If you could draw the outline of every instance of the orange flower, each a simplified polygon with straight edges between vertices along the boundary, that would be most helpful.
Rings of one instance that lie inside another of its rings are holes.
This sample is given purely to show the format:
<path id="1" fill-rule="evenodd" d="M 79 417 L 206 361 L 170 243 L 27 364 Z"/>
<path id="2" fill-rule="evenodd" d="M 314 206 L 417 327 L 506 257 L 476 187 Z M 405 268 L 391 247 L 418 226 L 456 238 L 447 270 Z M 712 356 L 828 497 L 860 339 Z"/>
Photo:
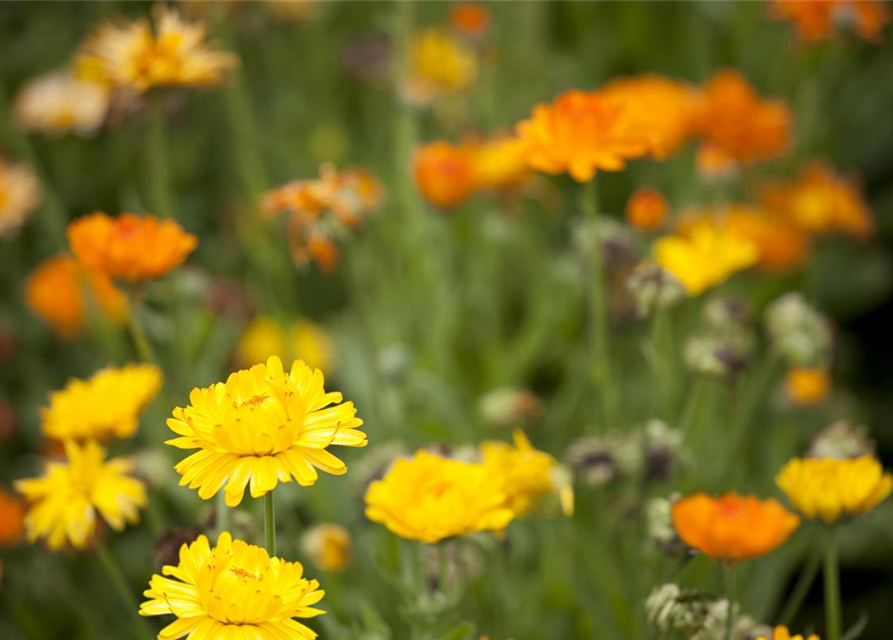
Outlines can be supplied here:
<path id="1" fill-rule="evenodd" d="M 98 270 L 113 278 L 136 281 L 160 277 L 184 262 L 187 256 L 196 248 L 198 241 L 195 236 L 187 233 L 173 220 L 160 220 L 151 215 L 142 217 L 129 213 L 122 213 L 114 219 L 101 211 L 77 219 L 68 225 L 68 235 L 70 246 L 79 262 L 87 268 Z"/>
<path id="2" fill-rule="evenodd" d="M 663 195 L 658 191 L 649 187 L 640 187 L 631 195 L 626 208 L 626 218 L 631 225 L 639 229 L 650 231 L 659 228 L 664 222 L 669 212 L 669 206 Z"/>
<path id="3" fill-rule="evenodd" d="M 524 145 L 517 138 L 503 135 L 497 135 L 472 146 L 472 161 L 473 181 L 477 188 L 504 189 L 516 186 L 524 182 L 530 175 L 524 151 Z"/>
<path id="4" fill-rule="evenodd" d="M 552 104 L 534 106 L 531 118 L 517 124 L 517 133 L 523 143 L 528 165 L 537 170 L 552 174 L 567 172 L 578 182 L 585 182 L 592 179 L 597 170 L 618 171 L 624 168 L 627 160 L 651 154 L 661 153 L 659 136 L 655 129 L 647 125 L 642 114 L 647 105 L 642 101 L 605 96 L 599 93 L 570 90 L 558 96 Z"/>
<path id="5" fill-rule="evenodd" d="M 483 38 L 489 32 L 491 21 L 491 15 L 489 10 L 485 7 L 479 4 L 473 3 L 462 3 L 451 7 L 449 14 L 450 25 L 458 32 L 464 36 L 475 39 Z"/>
<path id="6" fill-rule="evenodd" d="M 732 562 L 748 559 L 767 553 L 786 541 L 799 525 L 799 517 L 789 512 L 774 499 L 762 501 L 753 496 L 744 497 L 731 493 L 714 498 L 701 492 L 679 499 L 673 504 L 671 512 L 673 523 L 681 539 L 688 545 L 717 560 Z"/>
<path id="7" fill-rule="evenodd" d="M 761 101 L 747 81 L 735 70 L 727 69 L 715 75 L 704 88 L 697 124 L 697 129 L 703 138 L 740 162 L 753 162 L 767 159 L 783 154 L 790 144 L 791 115 L 786 105 L 780 100 Z"/>
<path id="8" fill-rule="evenodd" d="M 788 373 L 785 380 L 785 394 L 792 403 L 802 406 L 809 406 L 818 404 L 827 396 L 831 387 L 831 379 L 827 370 L 803 367 L 794 367 Z"/>
<path id="9" fill-rule="evenodd" d="M 102 273 L 84 268 L 75 259 L 65 256 L 52 258 L 40 264 L 27 279 L 25 292 L 26 302 L 36 314 L 53 326 L 62 337 L 69 338 L 77 334 L 83 326 L 86 308 L 89 306 L 85 295 L 89 295 L 112 322 L 123 322 L 128 312 L 126 296 L 116 288 L 109 278 Z"/>
<path id="10" fill-rule="evenodd" d="M 882 31 L 890 20 L 890 13 L 885 3 L 875 0 L 772 0 L 772 12 L 776 18 L 789 20 L 793 22 L 799 37 L 806 43 L 831 38 L 839 27 L 850 27 L 860 38 L 874 42 L 879 42 Z"/>
<path id="11" fill-rule="evenodd" d="M 768 270 L 784 270 L 801 266 L 805 261 L 810 251 L 810 239 L 801 229 L 782 216 L 772 214 L 766 210 L 742 205 L 731 205 L 720 213 L 721 224 L 732 233 L 750 241 L 759 248 L 758 266 Z"/>
<path id="12" fill-rule="evenodd" d="M 723 180 L 733 177 L 737 174 L 738 168 L 737 163 L 734 158 L 727 153 L 721 148 L 714 144 L 710 143 L 702 143 L 697 150 L 695 162 L 699 174 L 702 179 L 709 180 Z"/>
<path id="13" fill-rule="evenodd" d="M 25 506 L 23 501 L 14 495 L 8 493 L 0 487 L 0 546 L 5 545 L 14 544 L 20 540 L 24 531 Z"/>
<path id="14" fill-rule="evenodd" d="M 419 147 L 414 154 L 413 163 L 413 172 L 416 185 L 423 197 L 437 207 L 447 209 L 461 205 L 475 190 L 473 159 L 468 146 L 454 146 L 444 141 L 437 141 Z"/>

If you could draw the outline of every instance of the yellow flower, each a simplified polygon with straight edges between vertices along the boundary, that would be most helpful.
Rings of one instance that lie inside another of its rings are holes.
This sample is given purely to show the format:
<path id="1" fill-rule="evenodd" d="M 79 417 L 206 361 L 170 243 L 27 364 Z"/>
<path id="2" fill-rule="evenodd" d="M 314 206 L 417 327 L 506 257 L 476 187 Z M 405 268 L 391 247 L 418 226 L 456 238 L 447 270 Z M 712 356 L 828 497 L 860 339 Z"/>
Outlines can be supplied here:
<path id="1" fill-rule="evenodd" d="M 139 521 L 138 509 L 148 503 L 144 483 L 128 475 L 134 466 L 130 458 L 117 458 L 105 461 L 106 452 L 97 442 L 89 441 L 82 446 L 70 441 L 65 444 L 66 462 L 48 462 L 44 477 L 19 480 L 15 484 L 17 490 L 31 503 L 25 520 L 28 539 L 33 542 L 40 537 L 46 538 L 50 549 L 59 550 L 67 540 L 76 548 L 83 548 L 95 529 L 97 511 L 112 528 L 121 531 L 127 522 L 133 524 Z"/>
<path id="2" fill-rule="evenodd" d="M 304 578 L 302 564 L 270 556 L 265 549 L 232 538 L 229 532 L 219 534 L 216 547 L 211 548 L 207 537 L 200 535 L 195 542 L 181 547 L 178 566 L 164 566 L 162 575 L 154 574 L 144 595 L 148 600 L 142 603 L 139 613 L 144 616 L 173 614 L 178 618 L 159 633 L 158 640 L 174 640 L 188 635 L 190 640 L 310 640 L 317 637 L 316 633 L 293 618 L 311 618 L 326 612 L 312 607 L 324 597 L 317 581 Z"/>
<path id="3" fill-rule="evenodd" d="M 131 364 L 120 368 L 109 367 L 99 371 L 87 380 L 73 379 L 68 382 L 63 390 L 51 392 L 49 406 L 41 410 L 44 436 L 58 440 L 75 440 L 131 437 L 136 433 L 140 415 L 158 392 L 162 383 L 162 375 L 158 366 L 143 364 Z"/>
<path id="4" fill-rule="evenodd" d="M 271 356 L 265 363 L 231 374 L 225 383 L 217 383 L 207 388 L 195 388 L 190 395 L 190 406 L 175 409 L 167 424 L 179 437 L 165 442 L 180 449 L 201 449 L 176 465 L 176 470 L 183 476 L 179 484 L 199 489 L 199 497 L 209 499 L 225 486 L 226 505 L 233 507 L 239 504 L 249 483 L 251 496 L 257 498 L 272 490 L 281 482 L 291 482 L 293 477 L 301 486 L 311 486 L 318 478 L 317 469 L 336 475 L 347 473 L 346 464 L 325 449 L 330 445 L 362 447 L 367 444 L 366 434 L 356 429 L 362 424 L 351 401 L 343 404 L 341 392 L 325 393 L 323 373 L 297 360 L 286 373 L 279 357 Z"/>
<path id="5" fill-rule="evenodd" d="M 652 249 L 653 255 L 660 266 L 674 275 L 685 287 L 689 295 L 697 295 L 722 282 L 735 273 L 754 265 L 760 257 L 759 249 L 754 243 L 726 230 L 719 228 L 708 220 L 701 220 L 692 225 L 684 234 L 666 236 L 657 240 Z"/>
<path id="6" fill-rule="evenodd" d="M 413 103 L 426 104 L 438 98 L 458 92 L 467 87 L 477 77 L 478 65 L 474 52 L 462 42 L 448 34 L 435 29 L 430 29 L 422 32 L 413 39 L 410 52 L 410 74 L 409 85 L 405 89 L 406 96 Z"/>
<path id="7" fill-rule="evenodd" d="M 366 515 L 371 521 L 383 524 L 392 532 L 404 538 L 434 543 L 446 538 L 481 531 L 499 531 L 504 529 L 514 517 L 514 512 L 505 506 L 507 497 L 502 484 L 484 465 L 445 458 L 420 450 L 410 459 L 398 459 L 382 480 L 371 483 L 365 495 Z"/>
<path id="8" fill-rule="evenodd" d="M 21 226 L 27 219 L 38 205 L 40 194 L 40 185 L 36 176 L 30 169 L 23 165 L 10 163 L 0 157 L 0 237 Z"/>
<path id="9" fill-rule="evenodd" d="M 77 60 L 77 75 L 84 79 L 127 88 L 139 92 L 158 86 L 193 86 L 222 83 L 224 72 L 238 64 L 234 54 L 217 51 L 206 45 L 206 26 L 199 22 L 190 23 L 183 20 L 176 11 L 159 6 L 155 14 L 155 34 L 146 19 L 132 22 L 107 23 L 99 27 L 86 41 Z"/>
<path id="10" fill-rule="evenodd" d="M 783 626 L 778 626 L 774 628 L 771 638 L 762 635 L 758 636 L 755 640 L 804 640 L 804 636 L 799 634 L 795 636 L 791 636 L 787 627 Z M 819 636 L 815 634 L 810 634 L 805 640 L 820 640 Z"/>
<path id="11" fill-rule="evenodd" d="M 95 132 L 104 122 L 109 108 L 109 88 L 97 83 L 80 80 L 67 71 L 49 73 L 29 81 L 17 94 L 14 106 L 14 114 L 17 121 L 24 129 L 56 136 L 72 132 L 85 135 Z"/>
<path id="12" fill-rule="evenodd" d="M 320 369 L 325 374 L 331 372 L 334 362 L 334 348 L 331 339 L 322 327 L 305 319 L 299 319 L 292 322 L 287 332 L 275 319 L 265 316 L 257 316 L 245 327 L 237 347 L 236 358 L 239 364 L 243 366 L 266 360 L 270 355 L 276 355 L 286 361 L 301 359 L 310 367 Z"/>
<path id="13" fill-rule="evenodd" d="M 347 529 L 339 525 L 331 523 L 324 523 L 315 526 L 306 531 L 301 540 L 302 549 L 313 561 L 316 566 L 325 571 L 333 572 L 342 571 L 351 563 L 352 554 L 351 536 Z"/>
<path id="14" fill-rule="evenodd" d="M 787 463 L 776 477 L 776 483 L 787 496 L 793 505 L 806 517 L 812 519 L 819 517 L 829 525 L 843 516 L 854 516 L 869 512 L 889 495 L 893 489 L 893 476 L 885 472 L 879 462 L 869 455 L 853 459 L 794 458 Z"/>
<path id="15" fill-rule="evenodd" d="M 530 512 L 537 500 L 551 493 L 555 489 L 552 474 L 557 462 L 552 456 L 533 447 L 522 430 L 516 429 L 514 433 L 514 447 L 504 441 L 487 441 L 479 445 L 484 466 L 494 478 L 500 478 L 503 483 L 506 496 L 505 504 L 520 518 Z"/>
<path id="16" fill-rule="evenodd" d="M 826 370 L 806 367 L 794 367 L 788 373 L 785 380 L 785 393 L 788 399 L 796 405 L 806 406 L 818 404 L 827 396 L 831 386 L 831 378 Z"/>

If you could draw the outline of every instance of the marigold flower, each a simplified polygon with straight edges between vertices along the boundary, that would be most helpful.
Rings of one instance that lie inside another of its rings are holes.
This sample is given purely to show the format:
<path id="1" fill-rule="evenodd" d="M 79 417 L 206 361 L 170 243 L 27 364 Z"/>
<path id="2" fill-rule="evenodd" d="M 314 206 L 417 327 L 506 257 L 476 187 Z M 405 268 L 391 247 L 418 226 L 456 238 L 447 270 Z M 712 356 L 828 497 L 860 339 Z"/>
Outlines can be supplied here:
<path id="1" fill-rule="evenodd" d="M 760 255 L 758 247 L 752 242 L 717 226 L 708 220 L 699 220 L 683 233 L 660 238 L 653 245 L 652 252 L 658 264 L 671 273 L 684 285 L 689 295 L 698 295 L 709 288 L 721 283 L 734 274 L 756 264 Z"/>
<path id="2" fill-rule="evenodd" d="M 771 638 L 763 635 L 757 636 L 756 640 L 804 640 L 804 635 L 799 634 L 794 636 L 791 635 L 787 627 L 783 626 L 776 626 L 773 630 Z M 810 634 L 805 640 L 820 640 L 819 636 L 815 634 Z"/>
<path id="3" fill-rule="evenodd" d="M 21 499 L 14 495 L 12 495 L 0 488 L 0 546 L 10 545 L 19 541 L 24 530 L 25 510 L 25 506 Z"/>
<path id="4" fill-rule="evenodd" d="M 634 100 L 608 97 L 596 92 L 570 90 L 558 96 L 552 104 L 534 106 L 531 118 L 520 122 L 516 127 L 519 138 L 522 142 L 529 166 L 537 170 L 552 174 L 567 172 L 578 182 L 585 182 L 592 179 L 597 170 L 618 171 L 624 168 L 627 160 L 647 155 L 661 153 L 659 136 L 642 115 L 645 105 Z"/>
<path id="5" fill-rule="evenodd" d="M 884 28 L 890 22 L 890 12 L 885 3 L 875 0 L 772 0 L 772 12 L 776 18 L 790 20 L 795 26 L 798 35 L 804 42 L 814 42 L 832 37 L 842 27 L 849 27 L 862 39 L 873 42 L 879 42 Z"/>
<path id="6" fill-rule="evenodd" d="M 783 154 L 790 144 L 791 115 L 785 103 L 778 100 L 762 101 L 743 77 L 735 70 L 727 69 L 715 75 L 704 88 L 696 128 L 704 139 L 738 161 L 746 163 L 764 160 Z"/>
<path id="7" fill-rule="evenodd" d="M 856 516 L 870 511 L 888 496 L 893 488 L 893 476 L 884 472 L 882 465 L 872 456 L 866 455 L 853 459 L 835 459 L 795 458 L 786 463 L 776 478 L 776 483 L 787 496 L 796 509 L 809 519 L 820 518 L 829 525 L 844 516 Z"/>
<path id="8" fill-rule="evenodd" d="M 80 80 L 67 71 L 60 71 L 41 76 L 27 82 L 17 95 L 14 104 L 14 115 L 19 124 L 26 130 L 57 136 L 72 132 L 82 135 L 88 135 L 96 131 L 104 123 L 109 107 L 109 91 L 107 87 L 97 83 Z"/>
<path id="9" fill-rule="evenodd" d="M 130 458 L 117 458 L 106 461 L 106 451 L 97 443 L 89 440 L 81 446 L 70 440 L 65 443 L 66 462 L 47 462 L 45 476 L 15 481 L 16 490 L 24 496 L 30 504 L 26 517 L 26 528 L 28 539 L 33 542 L 40 537 L 46 538 L 50 549 L 59 550 L 67 540 L 76 548 L 84 548 L 96 525 L 96 511 L 115 530 L 121 531 L 127 522 L 133 524 L 139 521 L 139 509 L 147 504 L 146 490 L 142 482 L 130 476 L 134 466 Z"/>
<path id="10" fill-rule="evenodd" d="M 362 425 L 352 402 L 342 403 L 342 393 L 324 391 L 324 375 L 298 359 L 286 373 L 279 357 L 271 356 L 265 363 L 231 374 L 225 383 L 217 383 L 207 388 L 195 388 L 190 395 L 190 406 L 175 409 L 167 425 L 180 436 L 165 442 L 180 449 L 200 449 L 176 465 L 175 469 L 183 476 L 179 484 L 199 489 L 199 497 L 209 499 L 225 486 L 226 504 L 231 507 L 239 505 L 250 482 L 250 496 L 257 498 L 272 490 L 281 482 L 291 482 L 293 477 L 301 486 L 312 486 L 318 478 L 317 469 L 336 475 L 347 473 L 346 464 L 325 449 L 331 445 L 362 447 L 367 444 L 366 434 L 356 428 Z"/>
<path id="11" fill-rule="evenodd" d="M 125 294 L 116 288 L 105 274 L 82 267 L 76 260 L 67 256 L 58 256 L 42 262 L 29 276 L 25 286 L 25 301 L 35 313 L 54 327 L 61 337 L 70 338 L 77 334 L 84 324 L 86 310 L 93 301 L 111 321 L 119 323 L 126 319 L 129 309 Z"/>
<path id="12" fill-rule="evenodd" d="M 44 436 L 58 440 L 75 440 L 131 437 L 136 433 L 140 416 L 158 392 L 162 383 L 162 373 L 157 366 L 143 364 L 130 364 L 120 368 L 109 367 L 99 371 L 87 380 L 73 379 L 68 382 L 63 390 L 51 392 L 49 406 L 41 409 Z"/>
<path id="13" fill-rule="evenodd" d="M 86 40 L 76 62 L 76 73 L 81 78 L 141 92 L 159 86 L 196 86 L 222 83 L 225 72 L 236 65 L 238 61 L 235 55 L 210 48 L 206 42 L 206 27 L 202 22 L 185 22 L 176 10 L 158 6 L 154 14 L 155 31 L 153 32 L 148 20 L 109 22 L 102 25 Z"/>
<path id="14" fill-rule="evenodd" d="M 669 212 L 669 206 L 663 195 L 657 190 L 647 187 L 641 187 L 631 195 L 626 208 L 626 218 L 631 225 L 637 228 L 648 231 L 659 228 L 664 222 Z"/>
<path id="15" fill-rule="evenodd" d="M 427 104 L 439 98 L 458 93 L 473 82 L 478 72 L 478 64 L 474 52 L 462 42 L 449 34 L 435 29 L 428 29 L 417 35 L 412 42 L 410 52 L 410 77 L 404 91 L 408 100 L 416 104 Z"/>
<path id="16" fill-rule="evenodd" d="M 514 517 L 514 512 L 506 506 L 507 495 L 501 482 L 483 465 L 445 458 L 420 450 L 411 459 L 401 458 L 396 461 L 383 479 L 372 482 L 365 495 L 367 519 L 384 525 L 399 537 L 434 543 L 446 538 L 482 531 L 499 531 L 504 529 Z"/>
<path id="17" fill-rule="evenodd" d="M 722 211 L 722 225 L 730 232 L 755 244 L 759 252 L 758 266 L 768 270 L 784 270 L 802 266 L 810 253 L 811 245 L 809 236 L 800 228 L 785 218 L 761 208 L 733 204 Z"/>
<path id="18" fill-rule="evenodd" d="M 506 495 L 505 505 L 513 511 L 518 518 L 529 513 L 539 499 L 549 494 L 554 490 L 553 473 L 557 463 L 552 456 L 534 448 L 522 430 L 516 429 L 514 433 L 514 446 L 502 441 L 487 441 L 479 445 L 484 467 L 490 472 L 492 478 L 499 478 L 503 484 Z"/>
<path id="19" fill-rule="evenodd" d="M 785 392 L 788 399 L 794 404 L 803 406 L 816 405 L 826 398 L 831 386 L 831 377 L 825 369 L 819 369 L 803 367 L 794 367 L 788 373 L 785 380 Z"/>
<path id="20" fill-rule="evenodd" d="M 474 39 L 480 39 L 487 35 L 490 29 L 491 23 L 491 13 L 485 6 L 475 3 L 462 3 L 454 5 L 450 8 L 449 17 L 450 24 L 452 28 L 464 36 Z"/>
<path id="21" fill-rule="evenodd" d="M 37 207 L 40 197 L 40 185 L 38 179 L 31 169 L 23 165 L 12 163 L 0 158 L 0 238 L 22 225 Z"/>
<path id="22" fill-rule="evenodd" d="M 672 505 L 671 512 L 673 523 L 681 539 L 688 545 L 717 560 L 732 562 L 748 559 L 768 553 L 786 541 L 799 525 L 800 519 L 788 511 L 774 499 L 762 501 L 753 496 L 741 496 L 731 493 L 714 498 L 701 492 L 678 500 Z"/>
<path id="23" fill-rule="evenodd" d="M 178 566 L 163 566 L 162 575 L 154 574 L 144 595 L 148 600 L 141 604 L 139 614 L 145 616 L 173 614 L 178 619 L 159 632 L 158 640 L 176 640 L 188 635 L 191 640 L 282 640 L 286 638 L 297 640 L 312 640 L 318 634 L 293 618 L 311 618 L 326 612 L 313 607 L 325 596 L 317 581 L 305 579 L 302 564 L 270 556 L 265 549 L 232 538 L 229 532 L 219 534 L 216 546 L 211 548 L 207 536 L 201 535 L 192 543 L 181 546 Z"/>
<path id="24" fill-rule="evenodd" d="M 331 523 L 324 523 L 312 527 L 306 531 L 301 540 L 301 546 L 303 550 L 312 560 L 315 565 L 324 571 L 333 572 L 343 571 L 351 562 L 353 553 L 350 534 L 347 529 L 339 525 Z"/>
<path id="25" fill-rule="evenodd" d="M 325 374 L 331 372 L 334 364 L 334 347 L 331 339 L 322 327 L 305 319 L 297 319 L 286 328 L 272 318 L 264 316 L 256 316 L 245 328 L 237 346 L 236 359 L 239 365 L 248 366 L 253 363 L 266 361 L 269 356 L 276 355 L 285 361 L 302 360 L 310 367 L 319 369 Z"/>
<path id="26" fill-rule="evenodd" d="M 476 187 L 474 170 L 473 155 L 467 146 L 454 146 L 444 141 L 437 141 L 417 148 L 413 158 L 413 171 L 415 183 L 421 194 L 428 201 L 439 208 L 448 209 L 461 205 L 474 191 Z"/>
<path id="27" fill-rule="evenodd" d="M 97 212 L 72 221 L 68 227 L 68 237 L 71 248 L 79 262 L 87 268 L 95 269 L 115 279 L 137 281 L 160 277 L 183 263 L 199 243 L 194 235 L 187 233 L 174 221 L 165 219 L 161 220 L 151 215 L 141 217 L 130 213 L 123 213 L 113 218 L 102 212 Z"/>

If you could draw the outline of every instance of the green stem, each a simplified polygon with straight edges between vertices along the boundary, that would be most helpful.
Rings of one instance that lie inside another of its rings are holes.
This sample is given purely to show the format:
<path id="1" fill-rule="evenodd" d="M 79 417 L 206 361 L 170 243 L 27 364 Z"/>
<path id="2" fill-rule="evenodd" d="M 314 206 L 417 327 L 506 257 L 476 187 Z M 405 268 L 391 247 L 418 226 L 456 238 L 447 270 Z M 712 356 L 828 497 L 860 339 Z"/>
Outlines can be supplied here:
<path id="1" fill-rule="evenodd" d="M 126 322 L 130 334 L 140 360 L 146 363 L 158 363 L 153 349 L 144 332 L 138 320 L 136 312 L 136 296 L 128 292 L 128 310 Z"/>
<path id="2" fill-rule="evenodd" d="M 276 553 L 275 514 L 273 490 L 269 490 L 264 496 L 265 544 L 267 550 L 270 556 L 274 557 Z"/>
<path id="3" fill-rule="evenodd" d="M 821 566 L 821 554 L 817 549 L 811 552 L 806 564 L 801 571 L 797 581 L 788 598 L 778 618 L 779 624 L 785 625 L 789 625 L 801 607 L 816 577 Z"/>
<path id="4" fill-rule="evenodd" d="M 841 616 L 841 596 L 840 592 L 836 537 L 836 528 L 832 525 L 828 530 L 825 553 L 824 576 L 824 603 L 826 615 L 826 627 L 825 636 L 826 640 L 840 640 L 842 627 Z"/>
<path id="5" fill-rule="evenodd" d="M 150 126 L 148 130 L 147 153 L 149 162 L 148 175 L 151 198 L 151 206 L 159 217 L 174 217 L 174 211 L 166 153 L 165 119 L 162 94 L 157 93 L 152 97 Z"/>
<path id="6" fill-rule="evenodd" d="M 725 564 L 724 568 L 725 590 L 728 606 L 724 638 L 726 640 L 731 640 L 735 621 L 736 590 L 735 569 L 734 565 L 729 564 Z"/>
<path id="7" fill-rule="evenodd" d="M 215 525 L 216 533 L 218 536 L 229 528 L 230 520 L 230 512 L 225 500 L 225 491 L 221 489 L 216 496 L 216 512 Z"/>
<path id="8" fill-rule="evenodd" d="M 140 637 L 151 639 L 155 637 L 146 621 L 139 614 L 139 605 L 122 571 L 113 556 L 103 542 L 97 536 L 94 540 L 94 545 L 100 562 L 128 610 L 132 612 L 136 619 Z"/>

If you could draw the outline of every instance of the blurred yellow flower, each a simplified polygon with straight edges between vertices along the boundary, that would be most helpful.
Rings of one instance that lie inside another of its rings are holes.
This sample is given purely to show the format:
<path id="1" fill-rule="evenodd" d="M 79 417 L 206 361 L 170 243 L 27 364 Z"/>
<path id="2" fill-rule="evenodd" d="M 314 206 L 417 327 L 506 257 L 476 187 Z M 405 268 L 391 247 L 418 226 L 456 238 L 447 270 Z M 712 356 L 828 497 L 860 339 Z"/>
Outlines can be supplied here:
<path id="1" fill-rule="evenodd" d="M 799 634 L 794 636 L 791 635 L 787 627 L 783 626 L 776 626 L 773 630 L 771 638 L 763 635 L 757 636 L 756 640 L 804 640 L 804 635 Z M 819 636 L 815 634 L 810 634 L 805 640 L 820 640 Z"/>
<path id="2" fill-rule="evenodd" d="M 236 359 L 239 366 L 250 366 L 251 363 L 262 362 L 272 355 L 279 356 L 283 361 L 303 360 L 308 366 L 319 369 L 325 374 L 331 373 L 334 362 L 334 347 L 330 337 L 321 326 L 304 319 L 297 319 L 290 324 L 287 330 L 274 319 L 266 316 L 255 316 L 244 329 L 237 346 Z"/>
<path id="3" fill-rule="evenodd" d="M 514 446 L 502 441 L 486 441 L 479 445 L 484 467 L 488 470 L 493 482 L 499 481 L 503 484 L 505 496 L 505 505 L 513 511 L 518 518 L 528 514 L 539 499 L 553 492 L 554 488 L 553 473 L 557 463 L 552 456 L 534 448 L 522 430 L 516 429 L 514 433 Z"/>
<path id="4" fill-rule="evenodd" d="M 45 436 L 57 440 L 76 440 L 132 437 L 137 431 L 140 415 L 158 392 L 162 383 L 162 372 L 157 366 L 144 364 L 130 364 L 120 368 L 109 367 L 99 371 L 87 380 L 73 379 L 68 382 L 63 390 L 51 392 L 49 406 L 41 409 L 42 427 Z"/>
<path id="5" fill-rule="evenodd" d="M 507 495 L 501 482 L 483 465 L 445 458 L 420 450 L 410 459 L 401 458 L 396 461 L 383 479 L 372 482 L 365 495 L 366 517 L 372 521 L 385 525 L 390 531 L 403 538 L 420 540 L 426 543 L 435 543 L 446 538 L 482 531 L 502 531 L 514 517 L 514 512 L 506 506 Z"/>
<path id="6" fill-rule="evenodd" d="M 647 231 L 654 230 L 662 226 L 669 212 L 669 206 L 664 196 L 658 190 L 648 187 L 639 187 L 629 198 L 626 208 L 626 218 L 630 225 L 639 229 Z"/>
<path id="7" fill-rule="evenodd" d="M 473 82 L 478 72 L 478 64 L 474 51 L 449 34 L 435 29 L 428 29 L 416 35 L 411 44 L 410 53 L 410 77 L 404 91 L 406 98 L 413 104 L 427 104 L 439 98 L 460 92 Z"/>
<path id="8" fill-rule="evenodd" d="M 689 295 L 695 296 L 716 285 L 721 283 L 734 274 L 756 264 L 760 258 L 759 248 L 752 242 L 717 226 L 711 220 L 699 220 L 682 233 L 663 237 L 657 240 L 652 247 L 653 255 L 660 266 L 674 275 L 685 287 Z"/>
<path id="9" fill-rule="evenodd" d="M 347 529 L 339 525 L 331 523 L 324 523 L 312 527 L 304 533 L 301 539 L 301 546 L 304 553 L 309 556 L 315 565 L 324 571 L 335 572 L 344 570 L 351 562 L 353 553 L 350 534 Z"/>
<path id="10" fill-rule="evenodd" d="M 89 441 L 82 445 L 70 441 L 65 443 L 66 462 L 48 462 L 44 477 L 15 481 L 16 490 L 23 494 L 30 504 L 26 517 L 26 528 L 28 539 L 33 542 L 40 537 L 46 538 L 51 550 L 61 549 L 67 540 L 76 548 L 84 548 L 95 529 L 97 511 L 112 528 L 119 531 L 128 523 L 135 524 L 139 519 L 138 509 L 146 505 L 147 499 L 144 483 L 130 476 L 134 465 L 130 458 L 117 458 L 105 461 L 106 452 L 97 442 Z"/>
<path id="11" fill-rule="evenodd" d="M 367 444 L 366 434 L 356 429 L 362 424 L 351 401 L 343 404 L 341 392 L 324 392 L 322 371 L 310 369 L 303 361 L 295 361 L 289 372 L 284 371 L 281 359 L 272 355 L 265 363 L 231 374 L 225 383 L 217 383 L 207 388 L 195 388 L 190 395 L 190 406 L 175 409 L 167 424 L 179 436 L 165 443 L 183 449 L 200 449 L 176 465 L 175 469 L 183 476 L 179 485 L 198 489 L 201 499 L 209 499 L 225 486 L 226 505 L 233 507 L 240 503 L 249 484 L 251 496 L 257 498 L 272 490 L 281 482 L 291 482 L 293 477 L 301 487 L 313 485 L 318 478 L 317 469 L 336 475 L 347 473 L 346 464 L 325 449 L 331 445 L 362 447 Z"/>
<path id="12" fill-rule="evenodd" d="M 829 373 L 824 369 L 819 369 L 803 367 L 794 367 L 788 373 L 785 380 L 785 394 L 792 403 L 803 406 L 815 405 L 821 402 L 828 395 L 831 385 L 831 379 Z"/>
<path id="13" fill-rule="evenodd" d="M 893 476 L 885 472 L 879 462 L 869 454 L 855 459 L 844 459 L 794 458 L 785 465 L 776 477 L 776 483 L 787 496 L 796 509 L 809 519 L 820 518 L 830 525 L 845 516 L 856 516 L 870 511 L 888 496 L 893 488 Z"/>
<path id="14" fill-rule="evenodd" d="M 189 254 L 198 246 L 198 239 L 193 235 L 185 232 L 176 222 L 166 219 L 161 220 L 151 215 L 141 217 L 130 213 L 122 213 L 114 219 L 101 211 L 81 217 L 68 225 L 68 237 L 71 249 L 79 262 L 86 267 L 106 274 L 111 278 L 136 281 L 160 277 L 184 262 Z"/>
<path id="15" fill-rule="evenodd" d="M 96 29 L 83 45 L 76 61 L 76 74 L 83 79 L 126 88 L 138 92 L 161 86 L 195 86 L 221 83 L 227 70 L 237 65 L 238 59 L 234 54 L 218 51 L 206 45 L 206 26 L 200 22 L 185 22 L 177 11 L 158 4 L 154 14 L 155 32 L 151 28 L 148 20 L 108 22 Z"/>
<path id="16" fill-rule="evenodd" d="M 173 614 L 178 618 L 159 632 L 158 640 L 175 640 L 188 635 L 191 640 L 312 640 L 317 634 L 293 618 L 311 618 L 326 612 L 313 607 L 325 596 L 317 581 L 305 579 L 302 564 L 270 556 L 265 549 L 232 538 L 229 532 L 219 534 L 216 547 L 211 548 L 207 537 L 201 534 L 192 544 L 181 546 L 178 566 L 164 566 L 162 575 L 154 574 L 144 595 L 148 600 L 141 604 L 139 614 L 145 616 Z"/>
<path id="17" fill-rule="evenodd" d="M 24 530 L 25 506 L 22 500 L 18 496 L 12 495 L 0 488 L 0 546 L 4 546 L 14 544 L 20 540 Z"/>
<path id="18" fill-rule="evenodd" d="M 42 262 L 29 276 L 25 285 L 25 296 L 28 306 L 39 316 L 54 327 L 61 337 L 72 338 L 82 329 L 87 309 L 94 304 L 113 322 L 120 323 L 126 319 L 129 309 L 125 294 L 116 288 L 105 274 L 82 267 L 75 259 L 67 256 L 58 256 Z"/>
<path id="19" fill-rule="evenodd" d="M 777 18 L 790 20 L 795 26 L 798 35 L 804 42 L 813 42 L 833 37 L 838 31 L 848 27 L 862 39 L 874 42 L 880 42 L 883 30 L 890 21 L 890 11 L 884 2 L 877 0 L 772 0 L 772 12 Z"/>
<path id="20" fill-rule="evenodd" d="M 40 185 L 37 177 L 32 170 L 24 165 L 12 163 L 0 158 L 0 237 L 4 236 L 24 223 L 38 205 L 40 198 Z"/>
<path id="21" fill-rule="evenodd" d="M 478 189 L 504 189 L 516 186 L 524 182 L 530 176 L 530 170 L 527 164 L 524 144 L 514 136 L 504 135 L 494 135 L 473 145 L 472 166 L 474 183 Z"/>
<path id="22" fill-rule="evenodd" d="M 80 80 L 67 71 L 60 71 L 41 76 L 27 82 L 17 94 L 13 107 L 14 116 L 20 125 L 26 130 L 57 136 L 72 132 L 82 135 L 88 135 L 99 129 L 105 120 L 109 107 L 109 88 L 99 83 Z"/>

